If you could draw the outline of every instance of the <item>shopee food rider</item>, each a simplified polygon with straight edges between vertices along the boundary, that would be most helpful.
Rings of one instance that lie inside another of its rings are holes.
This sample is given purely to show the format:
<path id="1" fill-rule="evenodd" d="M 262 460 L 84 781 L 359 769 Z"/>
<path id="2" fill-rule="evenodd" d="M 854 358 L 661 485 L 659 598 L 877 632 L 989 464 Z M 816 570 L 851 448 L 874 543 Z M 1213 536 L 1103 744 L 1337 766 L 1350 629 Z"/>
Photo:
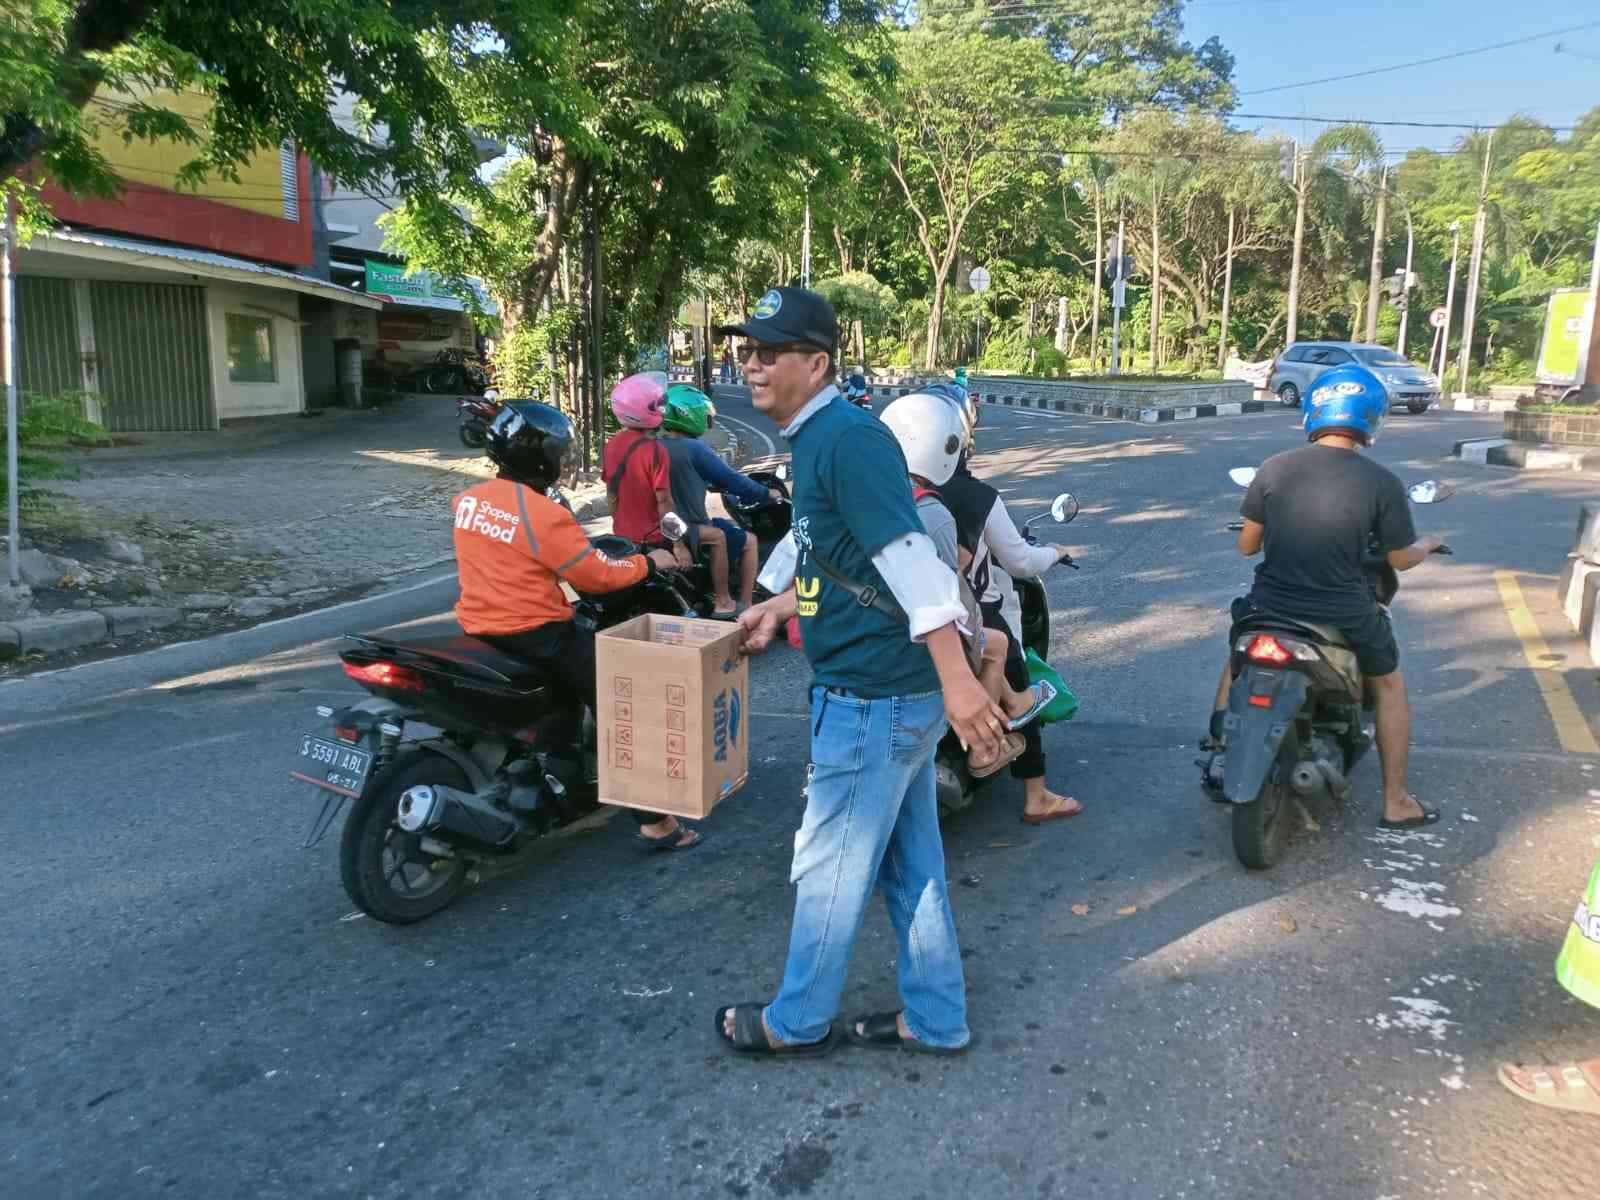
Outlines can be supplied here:
<path id="1" fill-rule="evenodd" d="M 499 469 L 498 477 L 471 487 L 454 498 L 454 542 L 461 594 L 454 610 L 464 632 L 523 660 L 540 665 L 573 702 L 539 724 L 537 749 L 545 756 L 545 767 L 572 790 L 579 776 L 577 748 L 581 740 L 583 704 L 593 710 L 596 699 L 596 658 L 593 632 L 578 626 L 561 582 L 587 594 L 616 591 L 640 583 L 658 566 L 673 565 L 664 549 L 613 560 L 595 549 L 571 512 L 544 494 L 559 478 L 574 438 L 572 423 L 557 409 L 536 400 L 506 400 L 487 432 L 486 454 Z M 698 843 L 701 836 L 672 817 L 630 810 L 642 839 L 651 849 L 684 850 Z"/>

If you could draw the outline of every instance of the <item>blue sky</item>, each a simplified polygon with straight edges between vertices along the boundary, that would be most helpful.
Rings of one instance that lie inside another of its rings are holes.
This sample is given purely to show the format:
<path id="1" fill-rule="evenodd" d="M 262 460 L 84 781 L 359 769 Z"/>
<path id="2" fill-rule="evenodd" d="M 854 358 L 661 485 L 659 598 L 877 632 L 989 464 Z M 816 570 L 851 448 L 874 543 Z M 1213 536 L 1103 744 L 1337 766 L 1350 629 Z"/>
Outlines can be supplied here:
<path id="1" fill-rule="evenodd" d="M 1522 112 L 1556 126 L 1571 125 L 1581 113 L 1600 104 L 1600 27 L 1432 65 L 1358 79 L 1249 95 L 1252 90 L 1416 60 L 1600 20 L 1600 6 L 1589 0 L 1559 4 L 1521 5 L 1501 0 L 1258 0 L 1190 0 L 1185 9 L 1186 37 L 1196 45 L 1215 34 L 1234 55 L 1240 112 L 1254 113 L 1495 124 Z M 1461 131 L 1396 128 L 1382 131 L 1386 146 L 1398 150 L 1416 146 L 1448 147 Z M 1239 126 L 1280 129 L 1291 136 L 1312 136 L 1324 126 L 1315 123 L 1239 120 Z M 1558 41 L 1587 58 L 1552 50 Z"/>

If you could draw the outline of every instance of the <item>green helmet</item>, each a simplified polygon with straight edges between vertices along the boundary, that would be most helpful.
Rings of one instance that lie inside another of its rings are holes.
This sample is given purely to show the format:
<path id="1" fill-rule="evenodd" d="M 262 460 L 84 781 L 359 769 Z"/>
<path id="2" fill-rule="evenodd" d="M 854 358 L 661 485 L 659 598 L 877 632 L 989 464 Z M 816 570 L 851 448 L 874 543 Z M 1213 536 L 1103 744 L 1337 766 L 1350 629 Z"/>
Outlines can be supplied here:
<path id="1" fill-rule="evenodd" d="M 703 436 L 708 427 L 708 417 L 709 399 L 704 393 L 691 385 L 679 383 L 669 387 L 666 394 L 666 405 L 662 421 L 662 428 L 697 438 Z"/>

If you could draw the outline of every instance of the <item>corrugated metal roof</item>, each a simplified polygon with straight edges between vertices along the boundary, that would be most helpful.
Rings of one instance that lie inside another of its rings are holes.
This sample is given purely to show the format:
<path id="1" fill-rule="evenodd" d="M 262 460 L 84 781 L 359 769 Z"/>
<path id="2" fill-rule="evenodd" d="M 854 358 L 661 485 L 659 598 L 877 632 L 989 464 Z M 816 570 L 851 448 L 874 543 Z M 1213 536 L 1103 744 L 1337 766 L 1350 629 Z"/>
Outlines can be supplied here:
<path id="1" fill-rule="evenodd" d="M 382 300 L 329 281 L 269 266 L 250 260 L 201 250 L 172 246 L 136 239 L 57 228 L 45 234 L 42 249 L 88 256 L 95 250 L 108 252 L 108 256 L 124 261 L 129 258 L 165 260 L 145 264 L 159 270 L 177 270 L 220 278 L 232 278 L 262 286 L 283 288 L 372 309 L 385 307 Z"/>

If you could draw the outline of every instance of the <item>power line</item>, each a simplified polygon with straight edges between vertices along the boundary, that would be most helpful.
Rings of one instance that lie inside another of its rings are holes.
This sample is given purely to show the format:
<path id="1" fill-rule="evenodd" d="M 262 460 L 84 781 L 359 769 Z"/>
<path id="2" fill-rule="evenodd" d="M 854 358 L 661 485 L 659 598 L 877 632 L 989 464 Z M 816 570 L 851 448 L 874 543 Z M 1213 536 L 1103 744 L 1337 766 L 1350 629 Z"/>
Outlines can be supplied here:
<path id="1" fill-rule="evenodd" d="M 1465 57 L 1526 44 L 1562 34 L 1600 28 L 1600 21 L 1593 21 L 1511 40 L 1393 65 L 1247 91 L 1240 95 L 1259 95 L 1360 78 L 1458 59 Z"/>

